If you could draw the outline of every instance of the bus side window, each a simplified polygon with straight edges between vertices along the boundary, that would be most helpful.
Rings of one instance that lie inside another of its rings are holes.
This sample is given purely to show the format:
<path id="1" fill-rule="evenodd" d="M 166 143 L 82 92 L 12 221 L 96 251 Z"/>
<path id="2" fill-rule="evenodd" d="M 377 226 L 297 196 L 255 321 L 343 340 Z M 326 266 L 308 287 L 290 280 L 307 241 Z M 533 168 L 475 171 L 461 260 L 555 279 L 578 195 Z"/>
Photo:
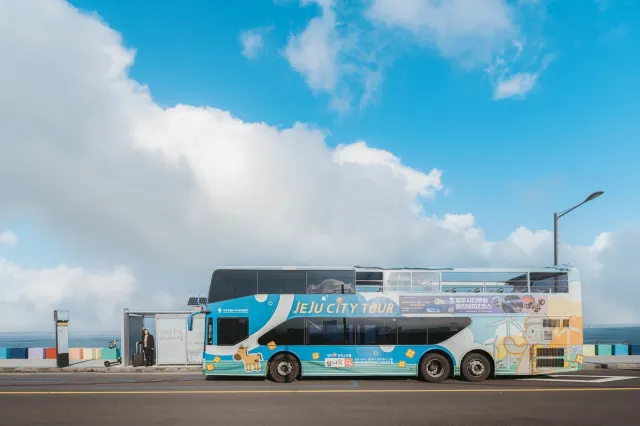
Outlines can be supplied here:
<path id="1" fill-rule="evenodd" d="M 213 345 L 213 318 L 211 317 L 208 318 L 207 333 L 207 345 Z"/>
<path id="2" fill-rule="evenodd" d="M 356 342 L 357 345 L 397 345 L 397 321 L 393 318 L 368 318 L 359 318 L 355 320 Z"/>
<path id="3" fill-rule="evenodd" d="M 217 346 L 232 346 L 246 339 L 249 335 L 249 318 L 243 317 L 241 318 L 218 318 L 217 323 Z"/>
<path id="4" fill-rule="evenodd" d="M 307 318 L 306 322 L 307 336 L 306 345 L 353 345 L 353 340 L 354 336 L 353 329 L 353 320 L 350 318 Z"/>
<path id="5" fill-rule="evenodd" d="M 568 275 L 565 273 L 530 273 L 531 293 L 568 293 Z"/>
<path id="6" fill-rule="evenodd" d="M 258 344 L 263 345 L 267 345 L 271 342 L 274 342 L 277 346 L 298 345 L 304 345 L 305 337 L 305 318 L 292 318 L 278 325 L 267 332 L 258 339 Z"/>
<path id="7" fill-rule="evenodd" d="M 425 318 L 400 318 L 398 321 L 398 345 L 424 345 L 428 344 L 428 324 L 425 323 Z"/>
<path id="8" fill-rule="evenodd" d="M 258 274 L 258 294 L 306 294 L 306 276 L 305 271 L 290 271 L 268 270 L 266 271 L 260 271 Z"/>
<path id="9" fill-rule="evenodd" d="M 454 317 L 450 318 L 427 318 L 429 331 L 428 341 L 430 345 L 439 344 L 454 336 L 471 324 L 471 319 L 467 317 Z"/>
<path id="10" fill-rule="evenodd" d="M 209 298 L 209 303 L 228 300 L 257 294 L 257 271 L 247 270 L 216 270 L 213 275 Z"/>
<path id="11" fill-rule="evenodd" d="M 316 294 L 341 293 L 355 293 L 355 274 L 353 270 L 334 271 L 316 270 L 311 271 L 307 271 L 307 293 Z"/>

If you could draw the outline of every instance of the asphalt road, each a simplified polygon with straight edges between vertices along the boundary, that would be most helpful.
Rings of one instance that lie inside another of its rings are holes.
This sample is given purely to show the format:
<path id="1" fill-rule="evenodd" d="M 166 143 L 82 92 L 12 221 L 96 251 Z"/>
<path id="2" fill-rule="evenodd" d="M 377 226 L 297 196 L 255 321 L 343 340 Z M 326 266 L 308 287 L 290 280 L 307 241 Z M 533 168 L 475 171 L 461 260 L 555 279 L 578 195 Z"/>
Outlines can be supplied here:
<path id="1" fill-rule="evenodd" d="M 97 374 L 81 373 L 0 375 L 0 425 L 77 425 L 84 424 L 107 425 L 194 425 L 204 423 L 212 425 L 340 425 L 355 424 L 388 426 L 393 425 L 569 425 L 640 424 L 640 371 L 597 370 L 557 377 L 538 377 L 533 380 L 513 379 L 495 379 L 476 384 L 453 380 L 437 385 L 428 384 L 417 380 L 396 379 L 380 380 L 347 379 L 311 380 L 282 385 L 260 380 L 225 380 L 205 381 L 200 374 Z"/>

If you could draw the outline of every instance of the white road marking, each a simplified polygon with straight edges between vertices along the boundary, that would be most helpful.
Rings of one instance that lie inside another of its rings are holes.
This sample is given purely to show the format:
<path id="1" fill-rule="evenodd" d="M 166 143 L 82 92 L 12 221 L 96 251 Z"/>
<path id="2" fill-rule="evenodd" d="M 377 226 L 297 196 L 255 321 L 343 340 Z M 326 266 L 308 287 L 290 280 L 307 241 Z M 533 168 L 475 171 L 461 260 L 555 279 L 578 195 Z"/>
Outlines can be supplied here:
<path id="1" fill-rule="evenodd" d="M 604 383 L 609 382 L 626 380 L 630 379 L 639 378 L 634 376 L 605 376 L 583 375 L 565 375 L 559 374 L 557 375 L 549 375 L 550 378 L 544 377 L 524 378 L 518 380 L 526 380 L 531 381 L 535 380 L 542 381 L 563 382 L 586 383 Z M 564 379 L 559 377 L 572 377 L 575 379 Z M 581 380 L 576 378 L 592 378 L 588 380 Z"/>

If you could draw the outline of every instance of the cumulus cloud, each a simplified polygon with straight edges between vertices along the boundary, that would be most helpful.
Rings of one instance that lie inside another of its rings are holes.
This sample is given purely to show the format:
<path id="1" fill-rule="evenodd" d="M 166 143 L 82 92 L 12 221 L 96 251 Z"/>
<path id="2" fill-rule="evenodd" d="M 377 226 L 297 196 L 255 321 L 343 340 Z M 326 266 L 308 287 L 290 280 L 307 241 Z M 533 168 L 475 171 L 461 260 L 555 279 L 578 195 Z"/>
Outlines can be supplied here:
<path id="1" fill-rule="evenodd" d="M 0 320 L 20 328 L 36 327 L 35 317 L 50 321 L 52 304 L 43 304 L 43 297 L 71 310 L 73 318 L 85 328 L 109 325 L 119 308 L 160 309 L 181 307 L 189 296 L 206 292 L 211 270 L 218 265 L 251 264 L 370 264 L 387 265 L 520 266 L 549 264 L 552 245 L 548 232 L 519 229 L 503 241 L 488 241 L 472 215 L 466 212 L 434 218 L 423 213 L 442 186 L 442 172 L 435 167 L 428 174 L 405 164 L 392 153 L 366 145 L 365 141 L 347 141 L 333 150 L 326 144 L 324 132 L 302 122 L 285 129 L 264 123 L 244 121 L 221 109 L 180 105 L 164 108 L 154 103 L 147 89 L 127 76 L 135 53 L 123 47 L 120 35 L 94 16 L 86 15 L 59 0 L 34 7 L 28 2 L 3 2 L 0 23 L 0 47 L 5 61 L 13 66 L 0 68 L 0 150 L 0 197 L 3 201 L 0 222 L 28 217 L 38 221 L 53 237 L 64 240 L 78 267 L 35 269 L 3 260 L 1 285 L 3 294 L 10 294 L 11 305 L 0 308 Z M 607 322 L 639 317 L 630 302 L 640 295 L 632 284 L 632 270 L 619 260 L 638 249 L 638 229 L 603 236 L 591 246 L 561 248 L 576 266 L 583 266 L 589 322 Z M 40 301 L 20 311 L 16 307 L 31 299 Z M 621 307 L 609 313 L 601 310 L 604 305 Z"/>
<path id="2" fill-rule="evenodd" d="M 122 312 L 122 303 L 128 301 L 135 288 L 135 279 L 128 268 L 119 265 L 108 272 L 97 272 L 87 271 L 82 268 L 62 265 L 55 268 L 36 269 L 32 268 L 23 268 L 14 263 L 0 258 L 0 281 L 2 285 L 2 297 L 0 301 L 0 316 L 4 322 L 3 331 L 34 330 L 42 330 L 50 327 L 53 311 L 57 309 L 69 309 L 74 320 L 74 329 L 91 331 L 102 330 L 117 330 Z"/>
<path id="3" fill-rule="evenodd" d="M 10 230 L 7 230 L 0 232 L 0 245 L 5 245 L 12 246 L 17 244 L 18 243 L 18 239 L 16 235 Z"/>
<path id="4" fill-rule="evenodd" d="M 334 160 L 340 164 L 360 164 L 369 170 L 376 170 L 375 166 L 380 166 L 383 170 L 391 170 L 395 177 L 400 177 L 406 181 L 406 190 L 414 196 L 434 196 L 436 192 L 442 190 L 442 185 L 441 181 L 442 171 L 434 168 L 429 174 L 423 173 L 409 167 L 402 165 L 400 159 L 387 151 L 368 147 L 364 141 L 358 141 L 347 146 L 339 145 L 334 152 Z M 388 178 L 386 174 L 382 173 L 381 175 L 384 179 Z"/>

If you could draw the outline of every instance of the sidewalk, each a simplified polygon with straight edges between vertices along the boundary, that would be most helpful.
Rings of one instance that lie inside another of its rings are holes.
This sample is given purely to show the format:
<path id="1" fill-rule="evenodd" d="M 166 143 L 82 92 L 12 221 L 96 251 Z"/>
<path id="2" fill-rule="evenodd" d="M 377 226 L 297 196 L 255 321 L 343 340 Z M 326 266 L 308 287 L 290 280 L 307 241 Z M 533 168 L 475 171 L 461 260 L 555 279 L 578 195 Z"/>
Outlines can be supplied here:
<path id="1" fill-rule="evenodd" d="M 22 359 L 8 360 L 0 359 L 0 373 L 38 373 L 61 372 L 89 372 L 112 373 L 196 373 L 202 373 L 202 365 L 177 365 L 165 366 L 139 367 L 116 365 L 108 367 L 104 367 L 104 360 L 72 361 L 68 367 L 62 368 L 57 368 L 55 359 Z"/>
<path id="2" fill-rule="evenodd" d="M 590 356 L 584 357 L 584 362 L 583 367 L 585 370 L 598 369 L 640 369 L 640 355 L 616 355 L 614 356 Z"/>

